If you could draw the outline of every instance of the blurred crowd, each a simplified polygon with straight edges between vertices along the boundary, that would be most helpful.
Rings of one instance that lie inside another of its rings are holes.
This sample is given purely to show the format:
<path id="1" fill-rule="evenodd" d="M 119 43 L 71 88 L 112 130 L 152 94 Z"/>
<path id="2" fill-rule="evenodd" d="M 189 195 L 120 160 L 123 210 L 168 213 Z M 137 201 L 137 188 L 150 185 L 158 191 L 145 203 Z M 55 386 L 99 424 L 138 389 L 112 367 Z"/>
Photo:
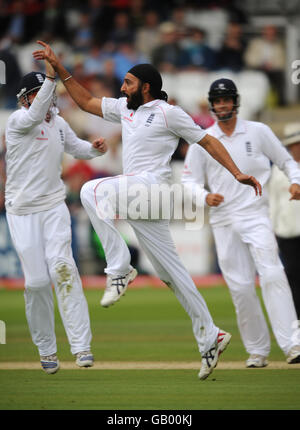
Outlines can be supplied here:
<path id="1" fill-rule="evenodd" d="M 88 86 L 101 85 L 115 96 L 119 95 L 120 84 L 126 72 L 132 65 L 142 62 L 150 62 L 159 68 L 161 72 L 226 70 L 238 71 L 248 68 L 265 71 L 278 92 L 278 103 L 283 104 L 283 73 L 285 66 L 285 54 L 284 39 L 275 26 L 267 26 L 261 29 L 261 35 L 250 32 L 246 15 L 234 5 L 239 3 L 230 0 L 208 1 L 172 1 L 164 2 L 144 0 L 87 0 L 86 2 L 62 0 L 1 0 L 0 5 L 0 43 L 1 59 L 5 61 L 7 69 L 7 83 L 2 89 L 2 106 L 9 108 L 15 106 L 16 86 L 21 75 L 35 69 L 40 69 L 43 65 L 33 62 L 31 54 L 36 47 L 36 40 L 40 39 L 51 43 L 65 64 L 79 80 Z"/>
<path id="2" fill-rule="evenodd" d="M 284 85 L 285 49 L 283 36 L 275 26 L 264 26 L 259 34 L 249 31 L 247 18 L 232 0 L 206 1 L 173 1 L 163 2 L 156 0 L 88 0 L 84 2 L 77 0 L 1 0 L 0 5 L 0 60 L 4 61 L 6 68 L 6 83 L 0 87 L 0 110 L 8 112 L 17 108 L 16 99 L 17 86 L 21 76 L 33 70 L 45 71 L 43 63 L 34 61 L 32 53 L 37 47 L 36 40 L 40 39 L 51 44 L 65 66 L 79 82 L 96 96 L 119 97 L 122 80 L 128 69 L 138 63 L 149 62 L 156 66 L 162 73 L 177 73 L 183 71 L 195 71 L 202 72 L 224 70 L 236 72 L 246 69 L 262 70 L 268 77 L 276 104 L 284 105 Z M 104 257 L 93 231 L 87 232 L 87 218 L 81 210 L 79 195 L 81 185 L 89 179 L 119 174 L 122 169 L 120 142 L 121 130 L 119 125 L 109 123 L 98 117 L 84 113 L 74 104 L 62 84 L 57 82 L 58 106 L 61 114 L 80 137 L 89 140 L 101 135 L 107 139 L 110 150 L 104 157 L 99 157 L 89 162 L 75 161 L 67 155 L 64 160 L 63 175 L 68 191 L 67 199 L 74 225 L 74 254 L 80 268 L 80 252 L 89 260 L 92 252 L 96 257 Z M 194 120 L 205 129 L 215 121 L 210 114 L 206 100 L 199 100 L 199 111 L 193 114 Z M 0 146 L 0 211 L 4 211 L 3 193 L 5 178 L 5 145 L 3 140 Z M 187 146 L 186 142 L 181 142 L 173 158 L 174 163 L 184 160 Z M 132 247 L 132 255 L 138 258 L 138 251 Z M 168 103 L 177 103 L 173 98 Z"/>

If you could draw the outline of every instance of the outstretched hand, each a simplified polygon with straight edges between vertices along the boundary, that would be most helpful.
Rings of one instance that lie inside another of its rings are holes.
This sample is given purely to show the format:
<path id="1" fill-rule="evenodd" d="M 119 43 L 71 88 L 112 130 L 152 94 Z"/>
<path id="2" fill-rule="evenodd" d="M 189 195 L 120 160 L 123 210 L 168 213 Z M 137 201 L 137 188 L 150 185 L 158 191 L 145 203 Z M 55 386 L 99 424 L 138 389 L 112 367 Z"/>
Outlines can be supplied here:
<path id="1" fill-rule="evenodd" d="M 37 43 L 44 47 L 46 49 L 37 50 L 32 53 L 33 57 L 37 60 L 47 60 L 52 66 L 55 71 L 59 62 L 59 61 L 57 57 L 54 52 L 48 44 L 42 41 L 38 40 Z"/>
<path id="2" fill-rule="evenodd" d="M 236 175 L 235 176 L 235 177 L 239 182 L 243 184 L 252 186 L 254 188 L 256 196 L 257 195 L 262 195 L 262 189 L 261 184 L 257 181 L 255 177 L 240 173 Z"/>

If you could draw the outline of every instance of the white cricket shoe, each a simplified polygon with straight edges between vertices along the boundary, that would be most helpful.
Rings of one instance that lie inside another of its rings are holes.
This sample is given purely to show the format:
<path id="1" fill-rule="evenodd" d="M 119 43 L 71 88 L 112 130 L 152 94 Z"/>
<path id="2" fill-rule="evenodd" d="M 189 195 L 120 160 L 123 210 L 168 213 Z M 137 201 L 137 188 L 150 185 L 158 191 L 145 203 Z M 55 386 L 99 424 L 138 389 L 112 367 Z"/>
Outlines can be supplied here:
<path id="1" fill-rule="evenodd" d="M 300 345 L 295 345 L 297 346 L 292 347 L 287 356 L 287 358 L 286 360 L 288 364 L 293 364 L 300 363 Z"/>
<path id="2" fill-rule="evenodd" d="M 59 360 L 57 358 L 56 354 L 51 354 L 53 355 L 45 356 L 41 356 L 40 359 L 41 364 L 42 368 L 45 372 L 49 374 L 53 374 L 57 372 L 59 370 L 60 366 Z"/>
<path id="3" fill-rule="evenodd" d="M 93 354 L 89 351 L 82 351 L 76 354 L 76 365 L 80 367 L 92 367 L 94 363 L 94 359 Z"/>
<path id="4" fill-rule="evenodd" d="M 213 370 L 217 365 L 220 354 L 225 350 L 229 343 L 231 339 L 231 334 L 223 331 L 219 329 L 219 332 L 215 342 L 212 346 L 202 357 L 202 362 L 200 371 L 198 375 L 199 379 L 203 380 L 207 378 L 211 374 Z"/>
<path id="5" fill-rule="evenodd" d="M 249 368 L 259 368 L 266 367 L 268 364 L 266 357 L 258 354 L 251 354 L 247 360 L 246 363 L 246 367 Z"/>
<path id="6" fill-rule="evenodd" d="M 126 291 L 129 283 L 130 283 L 136 278 L 137 274 L 137 270 L 133 268 L 128 274 L 123 276 L 117 275 L 116 276 L 112 275 L 107 275 L 106 289 L 100 303 L 104 307 L 108 307 L 117 302 L 120 298 Z"/>

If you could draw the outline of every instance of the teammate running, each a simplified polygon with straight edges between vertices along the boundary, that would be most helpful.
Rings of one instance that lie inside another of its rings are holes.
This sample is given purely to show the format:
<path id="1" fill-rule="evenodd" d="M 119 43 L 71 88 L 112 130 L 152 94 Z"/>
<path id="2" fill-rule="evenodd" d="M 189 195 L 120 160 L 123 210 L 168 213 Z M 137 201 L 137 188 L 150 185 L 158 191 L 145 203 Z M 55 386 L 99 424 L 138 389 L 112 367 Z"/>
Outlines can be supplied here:
<path id="1" fill-rule="evenodd" d="M 186 156 L 182 180 L 185 186 L 192 187 L 196 184 L 207 184 L 208 190 L 204 190 L 206 203 L 210 208 L 210 221 L 215 241 L 219 264 L 231 294 L 236 311 L 238 325 L 245 348 L 250 355 L 246 363 L 246 367 L 263 367 L 267 365 L 267 360 L 270 350 L 270 338 L 268 328 L 255 288 L 256 269 L 259 275 L 264 303 L 278 344 L 286 356 L 288 363 L 300 363 L 300 336 L 295 309 L 288 281 L 278 254 L 277 245 L 268 214 L 268 195 L 264 188 L 270 177 L 271 169 L 270 161 L 279 167 L 289 179 L 291 199 L 300 200 L 300 171 L 297 164 L 268 126 L 262 123 L 238 119 L 239 95 L 234 82 L 228 79 L 219 79 L 212 83 L 209 92 L 209 104 L 218 121 L 206 131 L 220 140 L 233 158 L 245 172 L 254 172 L 264 189 L 263 197 L 255 198 L 249 190 L 233 180 L 230 174 L 197 144 L 191 145 Z"/>

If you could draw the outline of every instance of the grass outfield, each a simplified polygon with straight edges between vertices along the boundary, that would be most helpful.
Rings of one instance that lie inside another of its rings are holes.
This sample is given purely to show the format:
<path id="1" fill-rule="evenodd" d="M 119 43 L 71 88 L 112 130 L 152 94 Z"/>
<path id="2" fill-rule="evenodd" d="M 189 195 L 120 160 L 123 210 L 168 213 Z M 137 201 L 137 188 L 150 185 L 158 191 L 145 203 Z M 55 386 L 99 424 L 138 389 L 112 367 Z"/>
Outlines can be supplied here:
<path id="1" fill-rule="evenodd" d="M 206 381 L 198 381 L 197 376 L 200 357 L 192 332 L 190 320 L 168 288 L 149 288 L 132 289 L 111 309 L 103 309 L 98 304 L 103 291 L 85 290 L 89 306 L 93 336 L 92 347 L 96 362 L 95 369 L 76 369 L 58 313 L 56 313 L 56 328 L 59 358 L 62 364 L 61 370 L 56 375 L 47 375 L 40 370 L 8 370 L 1 367 L 5 362 L 21 366 L 23 362 L 34 363 L 38 368 L 38 357 L 36 349 L 32 343 L 25 318 L 23 292 L 19 290 L 15 291 L 0 290 L 0 320 L 5 321 L 7 331 L 6 344 L 0 346 L 0 409 L 17 410 L 67 410 L 71 409 L 86 410 L 193 410 L 300 410 L 300 365 L 294 365 L 284 369 L 272 368 L 272 363 L 284 363 L 285 357 L 275 342 L 272 334 L 272 350 L 269 358 L 270 366 L 264 369 L 243 369 L 247 355 L 243 348 L 237 328 L 234 310 L 227 287 L 206 288 L 200 290 L 206 301 L 216 324 L 233 334 L 232 341 L 220 361 L 220 365 Z M 149 369 L 118 369 L 120 363 L 150 363 Z M 179 363 L 196 363 L 196 367 L 175 369 Z M 96 367 L 104 362 L 117 364 L 114 369 Z M 151 363 L 168 364 L 169 368 L 161 369 L 151 368 Z M 237 364 L 236 369 L 225 368 L 228 362 Z M 67 363 L 72 362 L 69 370 Z"/>

